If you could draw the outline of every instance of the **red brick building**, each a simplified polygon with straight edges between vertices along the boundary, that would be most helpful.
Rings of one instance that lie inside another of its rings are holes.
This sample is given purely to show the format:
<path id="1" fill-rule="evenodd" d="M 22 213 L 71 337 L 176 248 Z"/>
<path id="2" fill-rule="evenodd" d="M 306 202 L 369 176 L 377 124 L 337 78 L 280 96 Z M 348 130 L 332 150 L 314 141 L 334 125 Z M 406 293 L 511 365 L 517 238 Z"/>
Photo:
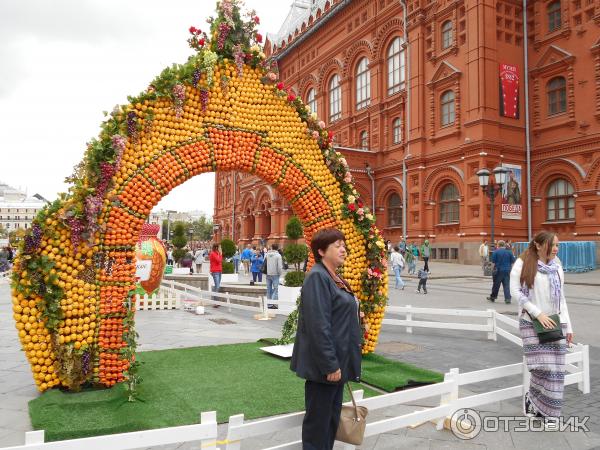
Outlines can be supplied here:
<path id="1" fill-rule="evenodd" d="M 448 1 L 407 0 L 407 36 L 406 44 L 402 4 L 392 0 L 317 1 L 295 2 L 278 35 L 269 35 L 264 51 L 277 57 L 281 78 L 314 109 L 336 135 L 336 143 L 354 171 L 356 187 L 368 205 L 374 205 L 378 225 L 393 243 L 401 239 L 404 214 L 408 241 L 420 242 L 428 238 L 436 250 L 434 258 L 475 263 L 479 243 L 490 235 L 490 201 L 479 186 L 477 170 L 504 165 L 510 170 L 510 181 L 495 201 L 496 237 L 516 241 L 527 241 L 529 213 L 533 233 L 541 229 L 557 230 L 562 240 L 600 240 L 600 0 L 530 0 L 527 10 L 529 134 L 526 126 L 525 27 L 520 0 Z M 218 225 L 218 234 L 246 242 L 283 239 L 286 220 L 293 213 L 272 188 L 252 175 L 217 173 L 214 222 Z M 530 146 L 531 195 L 528 200 L 527 134 Z"/>

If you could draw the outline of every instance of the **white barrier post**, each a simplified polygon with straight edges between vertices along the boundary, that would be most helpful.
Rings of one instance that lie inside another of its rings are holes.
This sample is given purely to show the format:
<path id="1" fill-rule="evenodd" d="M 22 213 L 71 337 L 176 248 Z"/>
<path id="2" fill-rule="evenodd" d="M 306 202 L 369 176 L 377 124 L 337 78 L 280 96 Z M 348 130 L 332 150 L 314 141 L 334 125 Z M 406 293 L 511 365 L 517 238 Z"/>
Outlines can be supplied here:
<path id="1" fill-rule="evenodd" d="M 232 426 L 240 426 L 244 424 L 244 414 L 238 414 L 240 415 L 231 416 L 229 419 L 228 429 L 228 433 L 226 439 L 226 450 L 241 450 L 241 440 L 237 440 L 231 441 L 230 431 L 229 431 Z"/>
<path id="2" fill-rule="evenodd" d="M 410 311 L 411 305 L 406 305 L 406 309 L 407 307 L 409 310 L 406 314 L 406 320 L 408 321 L 412 321 L 412 314 Z M 410 334 L 412 333 L 412 327 L 408 326 L 407 325 L 406 332 Z"/>
<path id="3" fill-rule="evenodd" d="M 448 393 L 441 395 L 440 400 L 440 406 L 450 404 L 458 400 L 459 394 L 459 368 L 453 368 L 444 375 L 444 382 L 453 382 L 452 390 Z M 441 417 L 436 423 L 436 428 L 438 431 L 443 429 L 446 417 Z"/>
<path id="4" fill-rule="evenodd" d="M 582 360 L 579 362 L 577 364 L 579 368 L 582 373 L 582 380 L 578 384 L 578 389 L 584 394 L 588 394 L 590 391 L 589 351 L 589 345 L 584 345 L 580 343 L 576 345 L 577 351 L 581 352 Z"/>
<path id="5" fill-rule="evenodd" d="M 226 301 L 228 309 L 228 312 L 231 313 L 232 311 L 231 307 L 231 303 L 230 299 L 229 294 L 228 292 L 225 292 L 226 296 Z"/>
<path id="6" fill-rule="evenodd" d="M 214 423 L 216 429 L 217 424 L 217 420 L 216 411 L 212 411 L 208 412 L 202 412 L 200 418 L 200 424 L 210 423 Z M 218 450 L 217 443 L 217 433 L 215 436 L 209 440 L 202 440 L 201 443 L 200 448 L 204 449 L 207 448 L 213 448 Z"/>
<path id="7" fill-rule="evenodd" d="M 490 340 L 497 341 L 496 328 L 496 311 L 492 309 L 487 309 L 487 310 L 490 314 L 490 318 L 489 316 L 487 320 L 487 324 L 491 329 L 491 331 L 488 331 L 488 339 Z"/>

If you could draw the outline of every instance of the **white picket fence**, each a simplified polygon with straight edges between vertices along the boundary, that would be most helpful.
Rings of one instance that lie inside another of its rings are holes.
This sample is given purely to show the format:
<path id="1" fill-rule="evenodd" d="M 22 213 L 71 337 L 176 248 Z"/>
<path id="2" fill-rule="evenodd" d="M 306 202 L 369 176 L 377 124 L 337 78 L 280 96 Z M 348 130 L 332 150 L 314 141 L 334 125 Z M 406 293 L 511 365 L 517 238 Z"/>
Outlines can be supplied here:
<path id="1" fill-rule="evenodd" d="M 115 434 L 68 440 L 44 442 L 44 430 L 25 432 L 25 444 L 21 445 L 2 448 L 2 450 L 105 450 L 126 450 L 181 443 L 192 441 L 201 441 L 200 448 L 217 448 L 217 431 L 216 411 L 201 413 L 200 424 L 164 428 L 135 432 Z"/>
<path id="2" fill-rule="evenodd" d="M 371 412 L 396 406 L 439 397 L 439 402 L 437 406 L 375 421 L 368 421 L 365 436 L 369 437 L 411 426 L 416 426 L 429 421 L 435 422 L 438 430 L 443 428 L 445 422 L 455 411 L 466 408 L 475 408 L 510 399 L 522 397 L 529 386 L 529 372 L 524 357 L 522 362 L 463 373 L 457 368 L 450 369 L 444 376 L 443 382 L 364 399 L 362 390 L 354 392 L 357 403 L 367 407 Z M 229 417 L 226 441 L 216 441 L 216 417 L 213 413 L 203 413 L 200 425 L 159 429 L 132 433 L 49 443 L 43 443 L 43 432 L 31 432 L 26 434 L 26 445 L 9 449 L 90 449 L 128 449 L 196 440 L 203 440 L 202 448 L 216 448 L 220 445 L 225 445 L 226 450 L 241 450 L 244 439 L 257 438 L 269 434 L 297 428 L 299 438 L 304 412 L 296 413 L 246 422 L 243 414 Z M 522 340 L 508 330 L 518 331 L 518 322 L 493 310 L 478 311 L 426 308 L 416 308 L 409 305 L 402 307 L 387 307 L 383 325 L 406 327 L 408 333 L 414 327 L 437 328 L 445 330 L 462 330 L 486 333 L 488 339 L 496 340 L 498 335 L 521 347 Z M 566 357 L 566 368 L 565 385 L 577 384 L 579 390 L 584 394 L 590 393 L 590 375 L 589 346 L 578 343 L 569 348 Z M 460 397 L 460 386 L 521 375 L 521 384 L 473 395 Z M 178 295 L 186 287 L 185 296 L 195 295 L 205 302 L 224 303 L 210 298 L 228 295 L 204 291 L 168 280 L 169 287 Z M 449 316 L 480 320 L 485 323 L 442 322 L 415 320 L 416 315 Z M 302 442 L 298 439 L 268 449 L 269 450 L 302 449 Z M 265 313 L 266 300 L 254 299 L 259 303 Z M 397 314 L 406 316 L 403 320 L 388 317 Z M 345 450 L 355 449 L 353 445 L 345 444 Z M 229 303 L 232 308 L 243 306 Z M 241 297 L 246 300 L 252 297 Z"/>

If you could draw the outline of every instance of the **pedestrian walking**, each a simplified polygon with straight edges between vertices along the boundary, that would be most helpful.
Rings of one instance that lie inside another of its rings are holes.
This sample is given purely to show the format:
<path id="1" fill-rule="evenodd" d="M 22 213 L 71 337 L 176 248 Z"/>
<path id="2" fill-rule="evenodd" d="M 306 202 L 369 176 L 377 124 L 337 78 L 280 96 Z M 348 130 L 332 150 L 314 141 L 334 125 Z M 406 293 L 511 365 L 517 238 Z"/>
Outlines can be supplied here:
<path id="1" fill-rule="evenodd" d="M 190 275 L 194 273 L 193 270 L 194 257 L 191 251 L 187 248 L 186 247 L 186 252 L 184 256 L 181 258 L 180 262 L 180 266 L 183 268 L 187 268 L 189 269 L 189 273 Z"/>
<path id="2" fill-rule="evenodd" d="M 406 241 L 403 237 L 400 242 L 398 246 L 399 248 L 399 250 L 403 257 L 406 257 L 406 253 L 407 245 Z"/>
<path id="3" fill-rule="evenodd" d="M 339 276 L 336 271 L 342 266 L 347 255 L 344 234 L 336 229 L 322 229 L 312 237 L 311 246 L 315 261 L 303 284 L 298 312 L 298 325 L 290 368 L 301 378 L 305 379 L 305 412 L 302 428 L 302 443 L 304 449 L 331 450 L 333 446 L 340 419 L 344 385 L 348 380 L 359 381 L 361 366 L 361 334 L 359 304 L 348 282 Z"/>
<path id="4" fill-rule="evenodd" d="M 171 249 L 170 248 L 167 252 L 167 265 L 169 265 L 173 266 L 174 262 L 173 257 L 173 250 Z"/>
<path id="5" fill-rule="evenodd" d="M 278 293 L 279 279 L 283 272 L 283 262 L 282 257 L 278 251 L 278 244 L 275 243 L 271 245 L 271 249 L 266 256 L 266 267 L 267 271 L 266 274 L 267 296 L 267 300 L 278 300 Z M 278 309 L 277 305 L 268 303 L 268 308 L 273 309 Z"/>
<path id="6" fill-rule="evenodd" d="M 239 265 L 241 258 L 241 256 L 238 248 L 236 251 L 234 255 L 233 255 L 234 273 L 236 273 L 236 275 L 239 271 Z"/>
<path id="7" fill-rule="evenodd" d="M 262 251 L 258 250 L 253 255 L 251 259 L 251 267 L 252 279 L 253 283 L 257 281 L 262 283 L 262 265 L 264 261 L 264 257 Z"/>
<path id="8" fill-rule="evenodd" d="M 424 294 L 427 294 L 427 282 L 429 274 L 429 272 L 424 268 L 419 270 L 417 274 L 419 281 L 418 286 L 416 292 L 420 294 L 422 287 Z"/>
<path id="9" fill-rule="evenodd" d="M 504 240 L 498 240 L 498 247 L 492 254 L 492 262 L 494 266 L 492 274 L 493 282 L 491 295 L 486 299 L 494 303 L 497 298 L 501 283 L 503 287 L 505 303 L 509 304 L 511 303 L 510 280 L 510 274 L 512 266 L 516 259 L 512 252 L 506 248 Z"/>
<path id="10" fill-rule="evenodd" d="M 395 276 L 395 290 L 400 288 L 404 291 L 405 284 L 401 277 L 401 272 L 405 265 L 405 260 L 400 251 L 399 247 L 395 246 L 391 254 L 390 259 L 390 263 L 394 272 Z"/>
<path id="11" fill-rule="evenodd" d="M 424 262 L 424 270 L 428 272 L 429 272 L 429 267 L 428 262 L 430 257 L 431 251 L 431 249 L 430 244 L 428 240 L 425 240 L 421 247 L 420 252 L 421 255 Z"/>
<path id="12" fill-rule="evenodd" d="M 544 231 L 537 234 L 524 252 L 516 261 L 510 274 L 510 285 L 511 295 L 518 298 L 519 308 L 518 314 L 520 335 L 523 341 L 523 351 L 530 375 L 530 386 L 523 398 L 523 413 L 530 417 L 540 417 L 545 423 L 548 417 L 560 417 L 563 401 L 566 347 L 571 345 L 573 340 L 573 332 L 564 291 L 564 272 L 560 261 L 557 256 L 559 240 L 556 234 Z M 556 328 L 555 335 L 556 340 L 542 342 L 535 327 L 539 324 L 544 329 Z"/>
<path id="13" fill-rule="evenodd" d="M 194 256 L 194 262 L 196 269 L 196 273 L 200 274 L 202 271 L 202 264 L 204 260 L 204 256 L 203 251 L 200 247 L 195 251 Z"/>
<path id="14" fill-rule="evenodd" d="M 243 251 L 241 255 L 241 260 L 244 268 L 244 272 L 247 277 L 250 273 L 250 266 L 252 255 L 252 249 L 250 244 L 247 244 L 246 248 Z"/>
<path id="15" fill-rule="evenodd" d="M 407 248 L 405 260 L 408 266 L 408 270 L 407 273 L 410 274 L 415 274 L 416 272 L 416 258 L 412 250 L 412 245 Z"/>
<path id="16" fill-rule="evenodd" d="M 488 260 L 489 252 L 489 247 L 487 241 L 488 240 L 484 240 L 480 246 L 479 249 L 479 254 L 481 262 L 482 268 L 485 268 L 485 266 Z"/>
<path id="17" fill-rule="evenodd" d="M 209 270 L 214 283 L 213 292 L 219 292 L 220 288 L 222 272 L 222 266 L 223 256 L 220 250 L 220 245 L 216 243 L 212 245 L 212 249 L 209 255 L 209 260 L 210 266 Z"/>

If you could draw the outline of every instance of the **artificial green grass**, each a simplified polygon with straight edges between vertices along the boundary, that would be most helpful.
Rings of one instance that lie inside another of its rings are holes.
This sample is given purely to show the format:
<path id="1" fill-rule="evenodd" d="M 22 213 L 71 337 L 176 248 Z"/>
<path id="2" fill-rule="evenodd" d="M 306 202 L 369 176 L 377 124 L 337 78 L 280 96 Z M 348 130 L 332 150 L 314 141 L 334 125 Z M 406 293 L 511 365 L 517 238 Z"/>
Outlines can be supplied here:
<path id="1" fill-rule="evenodd" d="M 411 387 L 439 382 L 443 381 L 443 374 L 433 371 L 417 367 L 410 364 L 391 360 L 376 354 L 363 355 L 362 366 L 361 380 L 370 385 L 379 388 L 388 392 L 393 392 L 406 387 Z"/>
<path id="2" fill-rule="evenodd" d="M 244 413 L 246 420 L 304 410 L 304 381 L 289 370 L 289 360 L 277 358 L 260 350 L 264 343 L 255 343 L 226 345 L 143 352 L 136 354 L 142 364 L 139 373 L 143 380 L 138 389 L 140 401 L 127 403 L 124 385 L 117 385 L 111 389 L 90 389 L 75 393 L 52 390 L 29 402 L 29 412 L 34 429 L 44 429 L 46 440 L 51 441 L 198 423 L 202 411 L 217 411 L 217 420 L 221 423 L 228 421 L 229 416 Z M 366 383 L 388 390 L 392 390 L 416 378 L 421 369 L 388 360 L 376 355 L 365 356 L 363 364 Z M 367 398 L 378 394 L 366 386 L 353 384 L 353 389 L 363 389 Z M 345 389 L 345 402 L 349 399 Z"/>

